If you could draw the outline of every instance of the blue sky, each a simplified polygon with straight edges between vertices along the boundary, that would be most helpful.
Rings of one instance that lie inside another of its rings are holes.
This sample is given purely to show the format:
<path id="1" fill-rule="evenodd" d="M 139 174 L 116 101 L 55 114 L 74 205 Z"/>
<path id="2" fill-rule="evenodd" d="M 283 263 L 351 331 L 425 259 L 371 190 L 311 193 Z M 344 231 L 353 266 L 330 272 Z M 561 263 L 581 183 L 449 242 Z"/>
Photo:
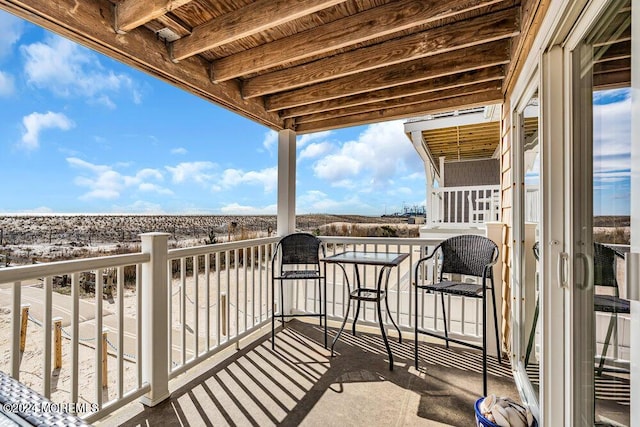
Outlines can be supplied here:
<path id="1" fill-rule="evenodd" d="M 275 214 L 277 195 L 277 134 L 264 127 L 10 15 L 0 10 L 0 162 L 0 213 L 40 212 L 75 213 Z M 347 213 L 375 215 L 400 211 L 403 205 L 423 205 L 425 198 L 425 181 L 423 164 L 403 132 L 403 121 L 298 136 L 297 213 Z"/>
<path id="2" fill-rule="evenodd" d="M 594 177 L 594 215 L 630 215 L 630 171 L 631 163 L 630 159 L 631 139 L 631 91 L 627 88 L 619 89 L 595 92 L 593 97 L 594 107 L 593 113 L 594 161 L 593 167 Z"/>
<path id="3" fill-rule="evenodd" d="M 630 172 L 631 126 L 631 91 L 627 88 L 597 91 L 593 95 L 593 201 L 594 215 L 630 215 Z M 539 185 L 539 156 L 536 161 L 532 163 L 532 169 L 526 172 L 525 179 L 527 184 Z"/>

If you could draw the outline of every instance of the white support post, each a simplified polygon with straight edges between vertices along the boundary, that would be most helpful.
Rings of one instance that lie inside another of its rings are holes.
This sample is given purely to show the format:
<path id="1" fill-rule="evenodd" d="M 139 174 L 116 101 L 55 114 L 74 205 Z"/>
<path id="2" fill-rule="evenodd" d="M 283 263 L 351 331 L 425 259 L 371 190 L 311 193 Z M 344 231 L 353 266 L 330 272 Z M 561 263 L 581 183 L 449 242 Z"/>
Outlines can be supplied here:
<path id="1" fill-rule="evenodd" d="M 498 260 L 493 269 L 495 301 L 498 325 L 493 325 L 493 301 L 489 294 L 487 294 L 487 354 L 497 358 L 494 326 L 497 328 L 499 337 L 502 335 L 502 267 L 503 257 L 502 250 L 503 230 L 504 224 L 501 222 L 486 222 L 486 237 L 496 243 L 500 252 Z M 505 346 L 501 345 L 502 349 Z"/>
<path id="2" fill-rule="evenodd" d="M 282 237 L 295 232 L 295 225 L 296 219 L 295 215 L 296 175 L 296 132 L 286 129 L 279 132 L 278 137 L 278 187 L 277 210 L 277 235 Z M 291 314 L 293 303 L 292 284 L 285 282 L 283 288 L 283 302 L 282 313 L 287 314 Z"/>
<path id="3" fill-rule="evenodd" d="M 427 205 L 431 205 L 432 201 L 431 193 L 433 188 L 433 160 L 429 152 L 425 150 L 423 143 L 422 132 L 418 130 L 411 131 L 411 138 L 415 149 L 420 153 L 426 153 L 420 157 L 423 157 L 426 180 L 426 196 L 425 200 Z M 433 221 L 433 215 L 431 212 L 431 206 L 426 206 L 425 213 L 426 217 L 425 222 L 429 227 Z M 426 160 L 425 157 L 431 160 L 431 161 Z"/>
<path id="4" fill-rule="evenodd" d="M 286 129 L 279 132 L 278 137 L 278 185 L 277 208 L 277 235 L 284 236 L 293 233 L 295 229 L 296 163 L 296 132 Z"/>
<path id="5" fill-rule="evenodd" d="M 147 406 L 154 406 L 169 397 L 168 382 L 168 370 L 170 353 L 169 344 L 168 279 L 167 275 L 168 241 L 169 233 L 154 233 L 141 234 L 142 246 L 142 252 L 150 254 L 150 262 L 142 264 L 142 282 L 141 286 L 142 302 L 141 311 L 142 329 L 141 333 L 142 345 L 141 361 L 142 365 L 142 381 L 150 384 L 150 392 L 141 398 L 140 402 Z"/>
<path id="6" fill-rule="evenodd" d="M 631 92 L 632 106 L 631 129 L 631 180 L 630 184 L 631 248 L 632 253 L 640 253 L 640 163 L 640 105 L 640 25 L 636 25 L 640 19 L 640 0 L 632 0 L 632 6 L 631 10 L 632 16 L 631 22 L 636 22 L 632 25 L 631 56 Z M 640 402 L 640 336 L 637 332 L 640 327 L 640 300 L 630 299 L 631 319 L 631 333 L 630 352 L 631 402 Z M 640 426 L 640 405 L 632 404 L 630 411 L 631 427 Z M 640 283 L 634 283 L 636 290 L 640 287 Z"/>

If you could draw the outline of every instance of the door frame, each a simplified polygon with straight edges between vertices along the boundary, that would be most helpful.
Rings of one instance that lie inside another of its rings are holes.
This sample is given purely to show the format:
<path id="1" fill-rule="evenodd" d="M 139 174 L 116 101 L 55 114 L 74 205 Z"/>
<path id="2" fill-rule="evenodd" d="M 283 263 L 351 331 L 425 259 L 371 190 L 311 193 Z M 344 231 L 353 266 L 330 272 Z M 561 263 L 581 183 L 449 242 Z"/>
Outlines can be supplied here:
<path id="1" fill-rule="evenodd" d="M 540 418 L 539 394 L 535 390 L 527 373 L 524 363 L 528 335 L 525 329 L 526 322 L 524 317 L 526 313 L 522 308 L 524 297 L 523 284 L 526 272 L 525 253 L 529 248 L 525 248 L 524 197 L 524 180 L 523 141 L 524 135 L 523 130 L 524 122 L 522 117 L 529 101 L 535 92 L 539 93 L 540 81 L 540 75 L 537 67 L 533 72 L 529 80 L 517 99 L 512 105 L 511 113 L 512 133 L 512 148 L 513 190 L 512 201 L 513 229 L 512 244 L 513 252 L 512 256 L 511 289 L 512 294 L 511 315 L 513 322 L 512 334 L 511 359 L 515 380 L 523 402 L 527 405 L 536 419 Z"/>

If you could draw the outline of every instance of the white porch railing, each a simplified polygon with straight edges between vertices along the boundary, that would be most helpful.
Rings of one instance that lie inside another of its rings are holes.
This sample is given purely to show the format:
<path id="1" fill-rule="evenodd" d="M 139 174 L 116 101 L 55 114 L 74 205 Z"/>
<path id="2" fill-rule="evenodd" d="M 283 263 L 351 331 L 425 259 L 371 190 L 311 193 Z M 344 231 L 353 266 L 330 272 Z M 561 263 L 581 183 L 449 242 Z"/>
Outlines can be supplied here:
<path id="1" fill-rule="evenodd" d="M 173 378 L 218 351 L 238 342 L 270 321 L 271 315 L 271 259 L 274 247 L 278 239 L 274 237 L 173 250 L 169 250 L 169 295 L 168 299 L 170 318 L 169 345 L 172 350 L 170 355 L 169 378 Z"/>
<path id="2" fill-rule="evenodd" d="M 90 423 L 138 398 L 152 404 L 167 396 L 169 380 L 268 324 L 271 318 L 271 257 L 278 238 L 274 237 L 181 249 L 166 250 L 166 235 L 158 233 L 143 235 L 142 253 L 0 269 L 0 292 L 9 296 L 12 333 L 9 370 L 14 377 L 20 379 L 22 356 L 20 349 L 21 304 L 29 298 L 40 298 L 39 309 L 33 309 L 32 318 L 41 325 L 28 333 L 41 333 L 42 339 L 27 343 L 38 347 L 42 362 L 38 385 L 30 378 L 23 379 L 27 384 L 58 403 L 88 402 L 96 405 L 99 411 L 80 413 Z M 423 254 L 440 241 L 435 239 L 321 237 L 327 247 L 328 255 L 345 250 L 410 253 L 410 257 L 392 272 L 389 287 L 390 313 L 384 312 L 384 323 L 391 326 L 389 315 L 393 316 L 401 329 L 410 333 L 414 324 L 414 266 Z M 480 300 L 451 296 L 446 301 L 450 334 L 470 341 L 480 341 L 482 325 Z M 80 274 L 93 271 L 98 279 L 106 269 L 115 269 L 117 289 L 113 303 L 115 313 L 105 309 L 102 287 L 97 285 L 90 305 L 80 295 Z M 327 264 L 328 316 L 334 320 L 342 320 L 346 309 L 346 292 L 342 270 Z M 439 331 L 443 330 L 440 302 L 431 294 L 419 292 L 420 327 Z M 52 319 L 60 313 L 68 333 L 63 341 L 63 352 L 68 355 L 61 370 L 52 375 Z M 292 296 L 292 310 L 303 312 L 318 310 L 317 287 L 301 282 Z M 53 277 L 66 274 L 72 277 L 71 296 L 62 296 L 53 291 Z M 377 315 L 372 304 L 365 304 L 361 311 L 359 324 L 377 326 Z M 362 281 L 373 283 L 380 269 L 371 266 L 360 270 Z M 108 361 L 104 371 L 102 332 L 104 327 L 108 327 Z M 52 379 L 68 376 L 69 390 L 64 390 L 67 380 L 52 385 Z M 434 265 L 420 273 L 433 278 Z M 135 294 L 125 295 L 125 285 L 135 288 Z M 103 388 L 104 372 L 108 379 Z M 622 349 L 616 356 L 625 357 Z"/>
<path id="3" fill-rule="evenodd" d="M 500 190 L 499 185 L 485 186 L 443 187 L 432 189 L 427 205 L 427 222 L 428 226 L 467 227 L 484 223 L 488 221 L 500 221 Z"/>
<path id="4" fill-rule="evenodd" d="M 110 412 L 143 395 L 149 391 L 149 384 L 143 381 L 142 366 L 140 358 L 142 342 L 126 335 L 140 336 L 142 317 L 135 318 L 129 330 L 125 332 L 124 299 L 125 281 L 139 290 L 141 286 L 141 267 L 150 261 L 150 253 L 131 254 L 6 268 L 0 270 L 0 292 L 7 296 L 10 288 L 11 312 L 11 341 L 9 370 L 14 378 L 20 380 L 22 357 L 20 349 L 21 333 L 21 305 L 23 301 L 31 301 L 30 328 L 28 335 L 35 337 L 26 343 L 31 357 L 40 356 L 42 365 L 40 372 L 32 374 L 27 384 L 57 403 L 73 404 L 77 408 L 85 408 L 87 412 L 78 414 L 90 420 L 96 419 L 99 413 Z M 52 333 L 54 315 L 62 317 L 62 335 L 70 340 L 62 342 L 62 351 L 66 356 L 62 361 L 62 367 L 54 370 L 52 363 L 53 344 Z M 105 310 L 103 298 L 103 286 L 98 285 L 106 270 L 115 271 L 117 292 L 114 304 L 116 313 Z M 93 306 L 80 299 L 80 278 L 85 272 L 95 276 Z M 71 275 L 71 295 L 66 299 L 53 291 L 53 277 Z M 59 384 L 54 387 L 52 380 L 62 376 L 69 378 L 69 389 L 62 392 Z M 133 305 L 135 313 L 140 313 L 142 302 L 139 294 Z M 80 382 L 87 377 L 95 379 L 91 385 Z M 104 376 L 103 363 L 107 363 L 108 377 Z M 125 369 L 134 373 L 125 378 Z M 103 358 L 103 353 L 112 353 L 107 359 Z M 33 377 L 41 383 L 35 385 Z M 125 339 L 128 346 L 125 353 Z M 102 339 L 106 331 L 106 340 Z"/>
<path id="5" fill-rule="evenodd" d="M 540 222 L 540 200 L 539 185 L 526 185 L 525 198 L 525 222 L 538 223 Z"/>

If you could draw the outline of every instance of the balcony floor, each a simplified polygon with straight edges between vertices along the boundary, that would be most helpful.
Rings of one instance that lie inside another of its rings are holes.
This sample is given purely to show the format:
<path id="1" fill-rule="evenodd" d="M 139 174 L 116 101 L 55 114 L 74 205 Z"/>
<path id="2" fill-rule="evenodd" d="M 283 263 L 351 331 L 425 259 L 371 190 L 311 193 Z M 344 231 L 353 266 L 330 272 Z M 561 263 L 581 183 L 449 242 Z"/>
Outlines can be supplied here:
<path id="1" fill-rule="evenodd" d="M 446 349 L 441 345 L 425 343 L 420 346 L 420 370 L 413 369 L 413 340 L 399 344 L 393 337 L 391 344 L 395 360 L 394 371 L 389 371 L 387 356 L 381 337 L 375 334 L 360 333 L 355 337 L 345 331 L 336 347 L 336 358 L 327 357 L 330 352 L 321 346 L 322 332 L 319 326 L 293 320 L 278 334 L 276 352 L 272 351 L 269 336 L 264 336 L 208 371 L 174 391 L 169 399 L 153 408 L 142 408 L 132 417 L 130 408 L 125 408 L 126 418 L 121 415 L 106 420 L 100 425 L 161 425 L 165 426 L 198 425 L 304 425 L 309 426 L 342 425 L 475 425 L 473 403 L 482 394 L 481 353 L 466 349 Z M 496 359 L 490 358 L 488 392 L 519 399 L 508 362 L 499 365 Z M 329 334 L 330 341 L 335 333 L 334 329 Z"/>

